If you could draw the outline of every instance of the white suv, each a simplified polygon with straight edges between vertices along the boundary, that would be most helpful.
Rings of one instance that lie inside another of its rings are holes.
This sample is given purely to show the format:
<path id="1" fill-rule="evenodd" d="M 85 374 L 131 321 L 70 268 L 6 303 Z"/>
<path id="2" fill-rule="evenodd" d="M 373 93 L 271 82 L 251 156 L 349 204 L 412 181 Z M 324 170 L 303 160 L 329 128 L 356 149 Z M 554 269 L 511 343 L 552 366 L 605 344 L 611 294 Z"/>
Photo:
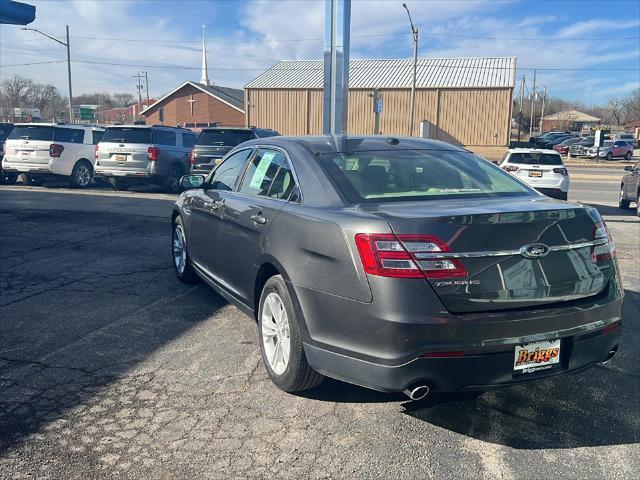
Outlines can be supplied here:
<path id="1" fill-rule="evenodd" d="M 503 169 L 542 193 L 551 197 L 566 200 L 569 188 L 569 174 L 563 163 L 561 156 L 555 150 L 538 149 L 517 148 L 509 149 L 500 165 Z"/>
<path id="2" fill-rule="evenodd" d="M 27 123 L 25 124 L 16 124 L 5 144 L 5 156 L 2 162 L 3 171 L 24 174 L 24 180 L 26 184 L 34 186 L 41 185 L 48 176 L 63 176 L 68 178 L 71 186 L 78 188 L 87 188 L 93 176 L 94 166 L 94 148 L 104 133 L 104 129 L 94 126 L 48 123 Z"/>

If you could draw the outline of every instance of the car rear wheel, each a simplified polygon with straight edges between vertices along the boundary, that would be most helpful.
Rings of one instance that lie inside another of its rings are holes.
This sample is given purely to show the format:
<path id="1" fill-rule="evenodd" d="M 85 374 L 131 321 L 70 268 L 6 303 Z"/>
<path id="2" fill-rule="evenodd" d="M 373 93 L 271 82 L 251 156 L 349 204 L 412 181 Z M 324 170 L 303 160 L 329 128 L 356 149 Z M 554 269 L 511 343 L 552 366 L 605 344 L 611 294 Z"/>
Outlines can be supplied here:
<path id="1" fill-rule="evenodd" d="M 186 237 L 183 223 L 179 215 L 174 221 L 172 239 L 172 252 L 174 261 L 173 263 L 176 275 L 181 282 L 190 284 L 199 282 L 199 278 L 193 269 L 187 250 Z"/>
<path id="2" fill-rule="evenodd" d="M 624 185 L 621 185 L 619 195 L 619 201 L 618 205 L 620 209 L 628 209 L 630 205 L 630 201 L 625 199 L 624 190 Z"/>
<path id="3" fill-rule="evenodd" d="M 17 180 L 19 175 L 17 173 L 13 172 L 6 172 L 2 170 L 1 173 L 0 179 L 0 183 L 5 184 L 7 185 L 16 183 Z"/>
<path id="4" fill-rule="evenodd" d="M 44 182 L 45 181 L 44 177 L 39 176 L 35 175 L 26 174 L 22 174 L 22 181 L 25 185 L 30 186 L 41 186 Z"/>
<path id="5" fill-rule="evenodd" d="M 93 171 L 91 165 L 88 161 L 78 161 L 72 171 L 70 182 L 71 186 L 75 188 L 79 188 L 83 189 L 87 187 L 91 181 L 93 175 Z"/>
<path id="6" fill-rule="evenodd" d="M 258 315 L 258 326 L 261 338 L 260 346 L 264 365 L 270 378 L 277 387 L 286 392 L 296 392 L 313 388 L 320 384 L 324 377 L 308 365 L 304 351 L 299 321 L 295 313 L 291 299 L 282 276 L 276 274 L 266 282 L 260 296 Z"/>
<path id="7" fill-rule="evenodd" d="M 113 177 L 108 180 L 113 189 L 117 191 L 124 191 L 128 190 L 129 186 L 126 182 L 117 178 Z"/>
<path id="8" fill-rule="evenodd" d="M 182 169 L 177 165 L 173 165 L 170 170 L 166 182 L 166 190 L 170 193 L 177 194 L 181 193 L 182 189 L 180 184 L 180 180 L 183 175 Z"/>

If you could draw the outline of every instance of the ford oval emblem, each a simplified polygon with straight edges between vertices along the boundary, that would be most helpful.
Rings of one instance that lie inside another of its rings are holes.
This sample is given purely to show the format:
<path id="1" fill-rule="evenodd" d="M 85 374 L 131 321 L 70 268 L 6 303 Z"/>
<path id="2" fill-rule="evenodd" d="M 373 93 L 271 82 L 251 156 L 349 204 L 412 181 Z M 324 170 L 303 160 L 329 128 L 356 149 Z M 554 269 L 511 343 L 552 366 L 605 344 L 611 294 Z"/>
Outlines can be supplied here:
<path id="1" fill-rule="evenodd" d="M 550 250 L 548 246 L 544 244 L 540 243 L 532 244 L 523 246 L 520 250 L 520 254 L 526 258 L 540 258 L 544 257 L 548 254 Z"/>

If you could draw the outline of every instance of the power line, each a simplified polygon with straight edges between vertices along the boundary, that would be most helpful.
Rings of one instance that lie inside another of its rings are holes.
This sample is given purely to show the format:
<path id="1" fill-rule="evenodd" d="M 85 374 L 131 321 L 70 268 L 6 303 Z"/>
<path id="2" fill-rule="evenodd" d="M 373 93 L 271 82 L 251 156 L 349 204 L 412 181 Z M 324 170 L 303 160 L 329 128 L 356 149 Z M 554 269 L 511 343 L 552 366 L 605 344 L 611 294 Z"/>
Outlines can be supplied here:
<path id="1" fill-rule="evenodd" d="M 62 63 L 66 63 L 66 61 L 64 60 L 57 60 L 55 61 L 50 61 L 34 62 L 30 63 L 14 64 L 0 65 L 0 68 L 12 67 L 29 66 L 36 65 L 49 64 Z"/>

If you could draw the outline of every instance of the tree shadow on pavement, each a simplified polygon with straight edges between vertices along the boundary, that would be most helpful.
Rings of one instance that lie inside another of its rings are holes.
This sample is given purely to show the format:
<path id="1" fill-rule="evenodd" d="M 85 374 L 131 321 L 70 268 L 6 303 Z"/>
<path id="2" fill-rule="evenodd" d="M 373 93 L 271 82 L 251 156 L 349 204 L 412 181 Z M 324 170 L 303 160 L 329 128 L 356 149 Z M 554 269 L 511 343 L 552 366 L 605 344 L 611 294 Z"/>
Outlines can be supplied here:
<path id="1" fill-rule="evenodd" d="M 104 213 L 98 215 L 80 212 L 42 211 L 0 211 L 0 235 L 2 271 L 0 278 L 0 442 L 0 453 L 37 432 L 46 431 L 50 424 L 69 421 L 64 418 L 83 408 L 110 386 L 129 377 L 153 376 L 153 369 L 161 369 L 153 354 L 209 318 L 227 302 L 203 285 L 183 285 L 175 278 L 170 250 L 170 230 L 167 219 L 140 218 Z"/>
<path id="2" fill-rule="evenodd" d="M 536 383 L 526 384 L 489 391 L 472 399 L 458 394 L 434 394 L 422 401 L 405 404 L 405 414 L 448 430 L 480 440 L 519 449 L 555 449 L 640 443 L 640 315 L 640 293 L 627 290 L 623 310 L 623 332 L 619 352 L 607 365 L 598 365 L 579 374 L 564 376 Z"/>

